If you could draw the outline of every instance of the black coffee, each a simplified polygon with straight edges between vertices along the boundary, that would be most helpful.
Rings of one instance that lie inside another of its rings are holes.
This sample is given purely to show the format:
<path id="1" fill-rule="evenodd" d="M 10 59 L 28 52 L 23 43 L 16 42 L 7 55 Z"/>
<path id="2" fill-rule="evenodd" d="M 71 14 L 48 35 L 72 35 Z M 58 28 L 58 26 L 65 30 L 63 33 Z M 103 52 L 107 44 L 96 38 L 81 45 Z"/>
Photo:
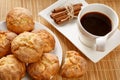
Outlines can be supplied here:
<path id="1" fill-rule="evenodd" d="M 86 30 L 92 34 L 95 35 L 99 36 L 103 36 L 107 34 L 107 33 L 111 31 L 112 27 L 111 20 L 105 15 L 101 13 L 97 12 L 92 12 L 88 13 L 82 16 L 81 20 L 80 20 L 82 25 L 84 28 Z"/>

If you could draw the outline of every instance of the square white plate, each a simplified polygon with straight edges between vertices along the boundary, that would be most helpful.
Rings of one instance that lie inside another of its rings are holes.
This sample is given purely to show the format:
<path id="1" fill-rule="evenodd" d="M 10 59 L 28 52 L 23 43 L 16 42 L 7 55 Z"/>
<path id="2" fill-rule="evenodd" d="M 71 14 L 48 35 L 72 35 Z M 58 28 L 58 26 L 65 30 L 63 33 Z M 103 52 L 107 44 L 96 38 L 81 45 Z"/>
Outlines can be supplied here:
<path id="1" fill-rule="evenodd" d="M 72 3 L 82 3 L 84 7 L 86 4 L 87 6 L 87 2 L 84 0 L 59 0 L 53 4 L 39 13 L 40 17 L 41 16 L 45 19 L 50 23 L 60 32 L 69 40 L 85 55 L 92 61 L 95 63 L 102 59 L 104 57 L 108 54 L 116 47 L 120 44 L 120 31 L 118 30 L 116 31 L 114 35 L 110 38 L 109 39 L 107 42 L 106 46 L 106 50 L 103 52 L 96 51 L 83 45 L 80 41 L 79 38 L 79 33 L 78 28 L 76 23 L 76 19 L 72 20 L 73 21 L 67 22 L 68 23 L 62 25 L 58 25 L 51 19 L 50 15 L 52 10 L 57 7 L 62 6 L 67 2 L 65 1 L 72 1 Z"/>

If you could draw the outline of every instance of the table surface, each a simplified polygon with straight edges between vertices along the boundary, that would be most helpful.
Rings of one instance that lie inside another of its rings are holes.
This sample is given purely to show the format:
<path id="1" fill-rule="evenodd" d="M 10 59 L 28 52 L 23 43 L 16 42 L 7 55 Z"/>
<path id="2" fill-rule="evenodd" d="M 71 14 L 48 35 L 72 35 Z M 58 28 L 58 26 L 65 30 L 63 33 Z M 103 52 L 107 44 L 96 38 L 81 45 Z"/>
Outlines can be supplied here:
<path id="1" fill-rule="evenodd" d="M 73 44 L 69 41 L 60 33 L 54 28 L 53 27 L 53 26 L 41 17 L 38 16 L 38 12 L 39 12 L 44 9 L 46 8 L 55 2 L 57 1 L 55 0 L 0 0 L 0 21 L 1 21 L 6 19 L 6 15 L 8 12 L 10 10 L 15 7 L 24 7 L 29 9 L 32 13 L 34 17 L 34 21 L 35 20 L 45 25 L 46 26 L 55 33 L 58 38 L 59 39 L 62 46 L 63 51 L 63 55 L 66 51 L 71 50 L 75 50 L 79 52 L 83 57 L 87 59 L 88 63 L 88 69 L 86 73 L 87 74 L 83 74 L 85 75 L 81 77 L 76 79 L 68 79 L 62 78 L 59 74 L 55 76 L 52 80 L 120 80 L 119 75 L 120 77 L 120 46 L 119 46 L 112 51 L 111 50 L 110 54 L 105 57 L 97 63 L 96 64 L 92 62 L 79 51 Z M 120 0 L 85 0 L 89 3 L 102 3 L 108 5 L 114 9 L 117 13 L 120 19 Z"/>

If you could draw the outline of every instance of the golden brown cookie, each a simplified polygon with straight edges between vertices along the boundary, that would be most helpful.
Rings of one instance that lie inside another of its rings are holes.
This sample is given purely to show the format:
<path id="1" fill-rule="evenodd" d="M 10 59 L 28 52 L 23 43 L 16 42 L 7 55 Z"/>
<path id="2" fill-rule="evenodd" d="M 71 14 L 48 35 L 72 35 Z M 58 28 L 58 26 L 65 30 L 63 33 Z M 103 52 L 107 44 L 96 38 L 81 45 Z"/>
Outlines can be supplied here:
<path id="1" fill-rule="evenodd" d="M 5 31 L 0 31 L 0 58 L 10 53 L 11 53 L 11 41 L 18 35 L 14 33 L 13 32 Z"/>
<path id="2" fill-rule="evenodd" d="M 80 77 L 86 72 L 87 68 L 87 64 L 86 60 L 82 57 L 81 57 L 79 53 L 75 51 L 67 51 L 65 55 L 65 60 L 63 64 L 61 69 L 61 73 L 62 77 L 69 78 L 76 78 Z"/>
<path id="3" fill-rule="evenodd" d="M 41 39 L 37 34 L 29 32 L 25 32 L 20 34 L 12 41 L 11 46 L 12 53 L 20 60 L 23 62 L 28 63 L 32 63 L 38 61 L 41 57 L 43 53 L 43 46 L 42 48 L 43 43 Z"/>
<path id="4" fill-rule="evenodd" d="M 34 28 L 34 23 L 31 12 L 28 10 L 24 8 L 18 7 L 15 8 L 8 12 L 6 19 L 7 26 L 8 30 L 9 30 L 18 34 L 23 32 L 26 31 L 32 31 Z"/>
<path id="5" fill-rule="evenodd" d="M 7 56 L 0 59 L 0 80 L 20 80 L 25 76 L 26 70 L 25 63 L 24 63 L 20 61 L 13 55 L 7 55 Z"/>
<path id="6" fill-rule="evenodd" d="M 43 52 L 46 53 L 50 52 L 50 51 L 54 50 L 55 46 L 55 40 L 52 34 L 51 35 L 48 31 L 44 30 L 34 30 L 33 32 L 38 34 L 43 41 L 44 43 L 43 48 Z"/>
<path id="7" fill-rule="evenodd" d="M 36 80 L 50 80 L 50 78 L 52 78 L 56 73 L 57 75 L 57 73 L 59 69 L 59 62 L 57 56 L 56 56 L 53 54 L 48 53 L 44 53 L 41 59 L 42 60 L 37 61 L 39 62 L 32 63 L 28 65 L 27 70 L 31 77 Z"/>

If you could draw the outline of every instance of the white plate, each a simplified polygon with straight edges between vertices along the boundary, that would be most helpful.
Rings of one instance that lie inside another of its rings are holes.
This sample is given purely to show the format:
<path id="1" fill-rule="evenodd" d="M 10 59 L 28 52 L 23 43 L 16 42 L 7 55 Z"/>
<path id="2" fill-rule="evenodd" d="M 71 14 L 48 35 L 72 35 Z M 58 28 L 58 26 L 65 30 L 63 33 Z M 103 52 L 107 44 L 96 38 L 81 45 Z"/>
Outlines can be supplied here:
<path id="1" fill-rule="evenodd" d="M 35 22 L 35 29 L 44 29 L 51 33 L 54 37 L 56 42 L 55 44 L 55 48 L 52 52 L 51 50 L 51 53 L 56 55 L 57 56 L 59 60 L 59 64 L 61 65 L 62 59 L 62 48 L 59 41 L 53 32 L 43 25 L 37 22 Z M 0 22 L 0 30 L 7 30 L 6 26 L 6 22 L 5 21 L 1 21 L 3 22 Z M 26 75 L 22 80 L 30 80 L 30 77 Z"/>
<path id="2" fill-rule="evenodd" d="M 77 3 L 81 2 L 83 5 L 83 6 L 87 5 L 87 2 L 84 0 L 60 0 L 56 2 L 52 5 L 40 12 L 39 15 L 43 17 L 44 18 L 49 22 L 60 32 L 69 40 L 85 55 L 92 61 L 95 63 L 102 59 L 104 57 L 108 54 L 116 47 L 120 44 L 120 32 L 118 29 L 113 36 L 108 40 L 106 47 L 107 49 L 103 52 L 99 52 L 85 46 L 80 42 L 79 37 L 79 33 L 78 28 L 76 23 L 76 19 L 75 19 L 71 21 L 66 23 L 67 24 L 59 25 L 55 24 L 54 22 L 50 17 L 51 11 L 55 8 L 61 6 L 63 6 L 66 1 L 72 1 L 72 3 Z"/>

